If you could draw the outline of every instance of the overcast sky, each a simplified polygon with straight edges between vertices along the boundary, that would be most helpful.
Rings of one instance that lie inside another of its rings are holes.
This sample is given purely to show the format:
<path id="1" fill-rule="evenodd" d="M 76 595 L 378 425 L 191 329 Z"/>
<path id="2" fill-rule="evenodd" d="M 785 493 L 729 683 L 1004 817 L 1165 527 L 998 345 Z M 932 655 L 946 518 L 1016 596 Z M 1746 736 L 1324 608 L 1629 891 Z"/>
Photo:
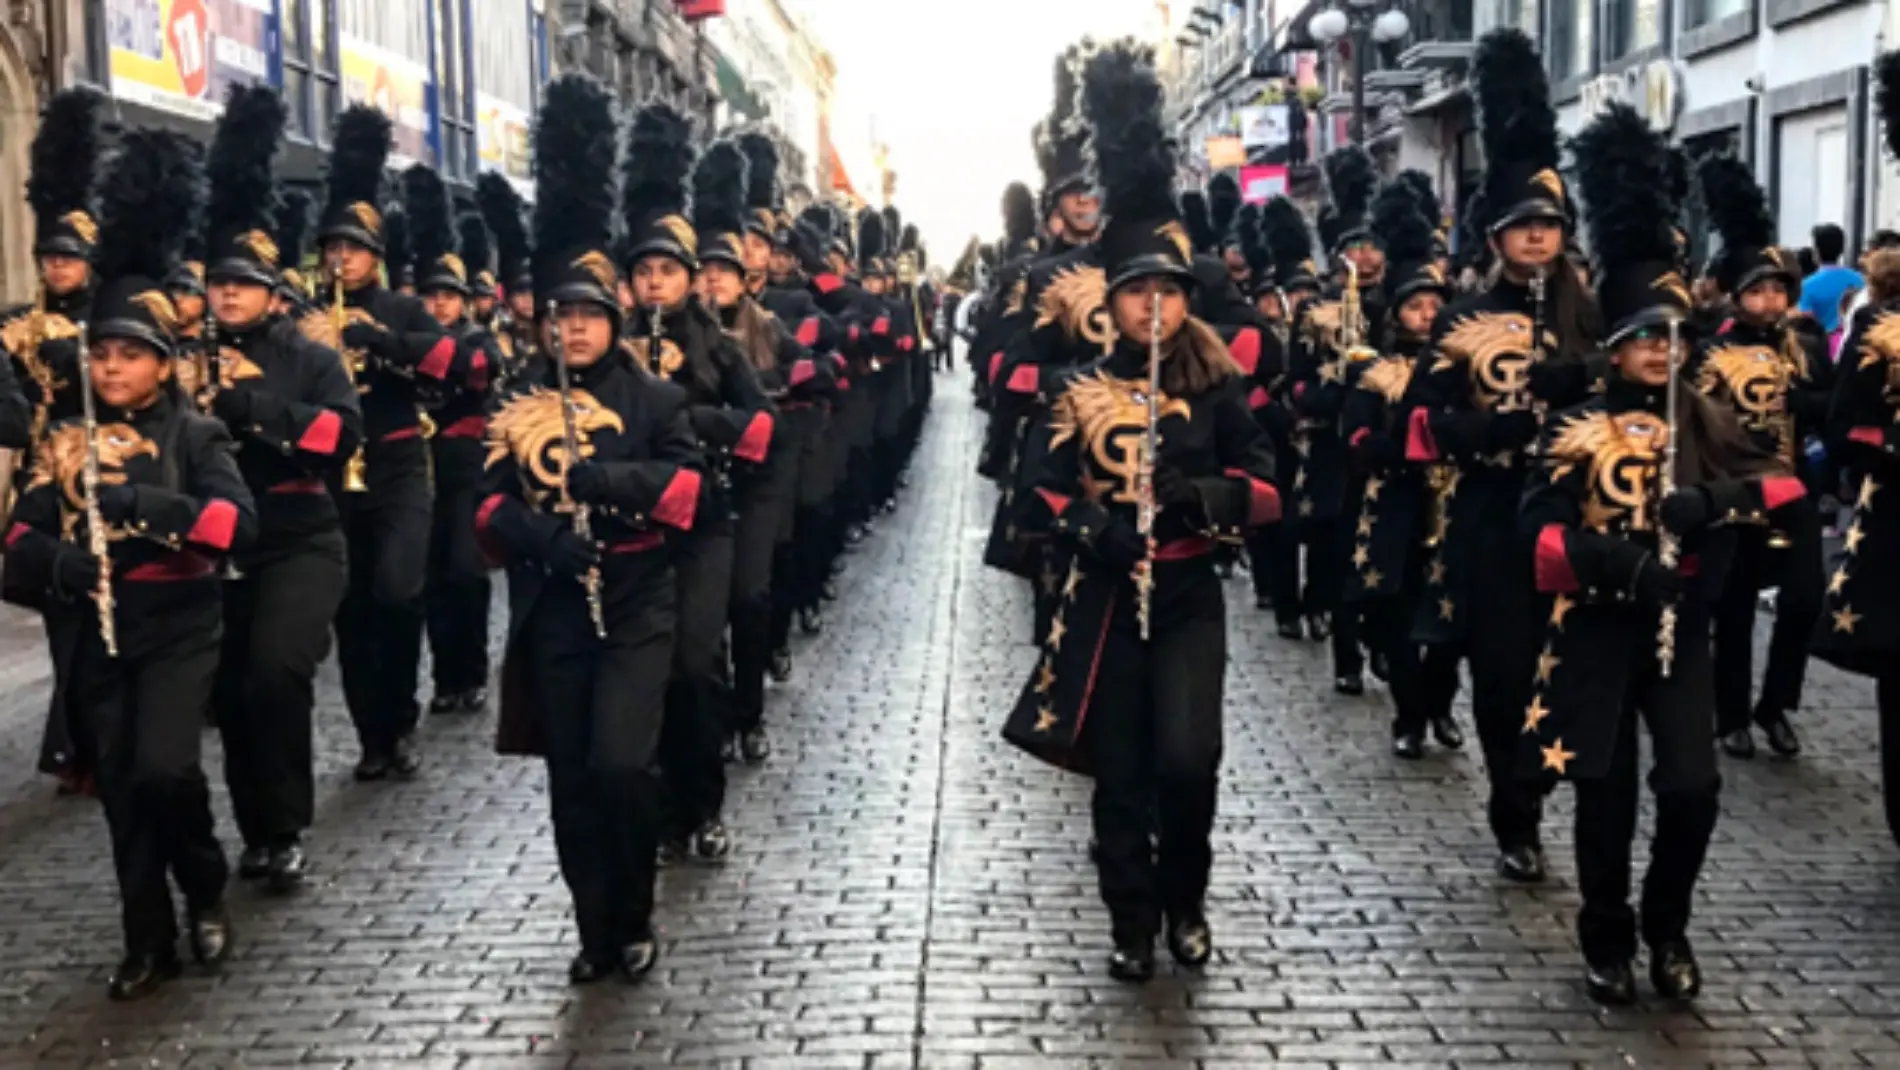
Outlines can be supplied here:
<path id="1" fill-rule="evenodd" d="M 1100 39 L 1149 30 L 1156 0 L 807 0 L 786 0 L 787 6 L 804 13 L 839 65 L 837 123 L 858 124 L 870 116 L 891 150 L 891 165 L 897 173 L 896 206 L 921 229 L 934 261 L 947 266 L 973 232 L 987 239 L 1001 232 L 999 204 L 1003 187 L 1014 178 L 1039 187 L 1030 140 L 1031 126 L 1050 109 L 1054 58 L 1072 41 L 1086 35 Z M 880 197 L 869 175 L 860 175 L 841 145 L 859 194 L 876 203 Z"/>

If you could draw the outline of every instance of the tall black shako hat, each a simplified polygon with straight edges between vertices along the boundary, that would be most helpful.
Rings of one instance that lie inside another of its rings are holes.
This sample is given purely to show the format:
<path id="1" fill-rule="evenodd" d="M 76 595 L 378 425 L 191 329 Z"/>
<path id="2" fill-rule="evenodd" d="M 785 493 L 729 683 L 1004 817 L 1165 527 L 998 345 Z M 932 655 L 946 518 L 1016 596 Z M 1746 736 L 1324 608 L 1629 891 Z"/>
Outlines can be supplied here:
<path id="1" fill-rule="evenodd" d="M 694 171 L 692 194 L 692 224 L 698 236 L 698 254 L 701 262 L 719 262 L 742 274 L 746 270 L 744 236 L 747 226 L 747 158 L 737 144 L 730 140 L 719 140 L 709 146 L 701 156 Z"/>
<path id="2" fill-rule="evenodd" d="M 527 230 L 523 220 L 524 206 L 513 184 L 504 176 L 495 172 L 485 172 L 476 183 L 476 201 L 486 226 L 493 236 L 496 252 L 497 282 L 509 292 L 533 292 L 531 249 Z"/>
<path id="3" fill-rule="evenodd" d="M 1004 226 L 1004 249 L 1001 254 L 1004 259 L 1011 259 L 1028 251 L 1037 231 L 1037 213 L 1034 196 L 1023 182 L 1011 182 L 1005 189 L 1001 203 Z"/>
<path id="4" fill-rule="evenodd" d="M 620 317 L 617 290 L 618 276 L 610 250 L 615 204 L 615 158 L 617 135 L 612 96 L 605 86 L 589 74 L 574 72 L 559 76 L 548 84 L 532 135 L 536 197 L 533 220 L 534 271 L 532 288 L 542 308 L 549 302 L 587 302 L 604 309 L 617 325 Z"/>
<path id="5" fill-rule="evenodd" d="M 776 244 L 788 244 L 790 222 L 784 211 L 779 175 L 780 157 L 777 142 L 770 134 L 762 130 L 748 130 L 739 134 L 736 142 L 746 161 L 745 204 L 745 230 Z"/>
<path id="6" fill-rule="evenodd" d="M 1106 219 L 1098 242 L 1109 290 L 1143 277 L 1167 274 L 1191 289 L 1197 280 L 1192 268 L 1193 247 L 1172 192 L 1178 146 L 1167 133 L 1162 112 L 1162 90 L 1149 47 L 1125 38 L 1090 55 L 1082 74 L 1081 113 L 1091 129 L 1089 156 L 1095 185 L 1101 194 Z"/>
<path id="7" fill-rule="evenodd" d="M 1220 239 L 1211 222 L 1206 195 L 1202 190 L 1189 189 L 1181 192 L 1179 198 L 1179 209 L 1183 224 L 1189 235 L 1194 251 L 1202 254 L 1214 252 Z"/>
<path id="8" fill-rule="evenodd" d="M 399 200 L 384 209 L 383 231 L 385 248 L 382 255 L 390 289 L 401 289 L 413 284 L 413 245 L 410 220 L 405 205 Z"/>
<path id="9" fill-rule="evenodd" d="M 1054 92 L 1050 114 L 1033 129 L 1032 140 L 1043 182 L 1040 203 L 1041 216 L 1046 217 L 1054 211 L 1061 196 L 1066 193 L 1087 188 L 1089 166 L 1086 154 L 1088 132 L 1080 112 L 1079 94 L 1083 68 L 1094 48 L 1093 42 L 1086 38 L 1068 47 L 1056 58 L 1054 66 Z"/>
<path id="10" fill-rule="evenodd" d="M 1780 281 L 1792 294 L 1799 290 L 1799 275 L 1795 266 L 1774 243 L 1775 223 L 1769 210 L 1766 195 L 1745 163 L 1729 155 L 1704 157 L 1695 169 L 1710 222 L 1721 238 L 1721 249 L 1708 267 L 1724 293 L 1737 296 L 1757 284 L 1769 280 Z"/>
<path id="11" fill-rule="evenodd" d="M 860 211 L 857 222 L 857 251 L 860 276 L 883 274 L 883 260 L 888 250 L 889 237 L 886 232 L 886 224 L 883 215 L 876 210 L 868 207 Z"/>
<path id="12" fill-rule="evenodd" d="M 272 216 L 272 236 L 277 245 L 282 268 L 276 284 L 279 295 L 289 301 L 300 303 L 309 299 L 309 294 L 301 266 L 306 250 L 313 200 L 306 191 L 296 188 L 285 188 L 280 191 Z"/>
<path id="13" fill-rule="evenodd" d="M 107 97 L 96 88 L 80 86 L 60 91 L 51 98 L 43 110 L 30 150 L 30 172 L 26 185 L 26 197 L 35 214 L 34 256 L 91 257 L 100 234 L 94 197 L 110 139 L 107 127 Z"/>
<path id="14" fill-rule="evenodd" d="M 880 212 L 884 220 L 886 249 L 885 254 L 877 264 L 878 274 L 889 276 L 894 275 L 896 270 L 896 257 L 901 248 L 899 243 L 904 230 L 901 214 L 895 206 L 887 205 Z"/>
<path id="15" fill-rule="evenodd" d="M 1262 208 L 1261 229 L 1263 241 L 1271 255 L 1275 285 L 1282 291 L 1315 290 L 1319 288 L 1318 267 L 1313 258 L 1312 237 L 1305 216 L 1294 202 L 1283 196 L 1275 196 Z"/>
<path id="16" fill-rule="evenodd" d="M 1239 247 L 1240 241 L 1236 228 L 1238 217 L 1243 205 L 1242 194 L 1237 180 L 1229 174 L 1221 173 L 1212 177 L 1206 184 L 1206 194 L 1209 222 L 1216 236 L 1215 249 L 1217 253 L 1231 247 Z"/>
<path id="17" fill-rule="evenodd" d="M 386 224 L 381 211 L 384 168 L 392 146 L 392 123 L 387 116 L 371 106 L 360 104 L 350 106 L 338 118 L 333 134 L 326 178 L 326 201 L 319 219 L 318 244 L 341 240 L 353 242 L 383 257 L 386 250 Z"/>
<path id="18" fill-rule="evenodd" d="M 1395 180 L 1409 187 L 1420 214 L 1426 218 L 1432 230 L 1435 255 L 1441 257 L 1446 256 L 1449 250 L 1448 235 L 1444 226 L 1441 202 L 1433 188 L 1431 178 L 1423 171 L 1416 169 L 1406 169 L 1399 172 Z"/>
<path id="19" fill-rule="evenodd" d="M 184 135 L 169 131 L 140 128 L 127 131 L 105 175 L 99 192 L 100 218 L 95 264 L 101 284 L 93 302 L 90 334 L 94 339 L 117 338 L 141 341 L 169 358 L 182 327 L 174 303 L 159 283 L 179 260 L 187 233 L 199 223 L 204 206 L 204 172 L 200 144 Z"/>
<path id="20" fill-rule="evenodd" d="M 1377 182 L 1377 171 L 1368 153 L 1358 145 L 1347 145 L 1327 155 L 1322 163 L 1331 202 L 1321 209 L 1316 223 L 1329 256 L 1336 256 L 1348 247 L 1371 240 L 1369 212 Z"/>
<path id="21" fill-rule="evenodd" d="M 484 218 L 476 211 L 463 211 L 458 216 L 456 222 L 460 258 L 467 274 L 467 283 L 470 295 L 479 298 L 492 298 L 498 296 L 498 281 L 493 268 L 493 240 Z"/>
<path id="22" fill-rule="evenodd" d="M 1686 323 L 1692 304 L 1685 280 L 1676 267 L 1677 249 L 1673 232 L 1676 209 L 1670 198 L 1665 142 L 1636 111 L 1617 102 L 1587 125 L 1572 142 L 1591 250 L 1597 261 L 1597 298 L 1610 331 L 1604 345 L 1612 348 L 1639 331 L 1665 326 L 1672 320 Z"/>
<path id="23" fill-rule="evenodd" d="M 275 89 L 262 85 L 233 87 L 212 139 L 208 158 L 209 200 L 206 212 L 205 274 L 209 282 L 237 282 L 275 288 L 282 280 L 284 252 L 273 233 L 276 225 L 274 164 L 287 118 L 286 107 Z"/>
<path id="24" fill-rule="evenodd" d="M 1371 232 L 1386 256 L 1386 267 L 1381 283 L 1387 306 L 1395 310 L 1415 293 L 1435 291 L 1443 295 L 1449 292 L 1448 281 L 1438 264 L 1432 223 L 1419 201 L 1416 188 L 1409 182 L 1396 179 L 1385 184 L 1374 198 L 1371 213 Z"/>
<path id="25" fill-rule="evenodd" d="M 1486 232 L 1492 234 L 1514 224 L 1540 218 L 1567 225 L 1573 212 L 1558 166 L 1560 149 L 1555 111 L 1550 101 L 1550 85 L 1541 59 L 1531 39 L 1515 27 L 1489 30 L 1478 43 L 1471 68 L 1480 142 L 1486 163 L 1482 186 L 1487 215 Z"/>
<path id="26" fill-rule="evenodd" d="M 410 165 L 400 176 L 405 214 L 408 218 L 412 245 L 412 277 L 419 293 L 447 290 L 468 296 L 467 269 L 457 251 L 457 240 L 451 199 L 441 176 L 425 164 Z"/>
<path id="27" fill-rule="evenodd" d="M 1271 251 L 1267 246 L 1263 234 L 1262 210 L 1259 204 L 1246 204 L 1238 212 L 1234 228 L 1234 243 L 1248 267 L 1249 297 L 1255 297 L 1274 288 L 1274 267 Z"/>
<path id="28" fill-rule="evenodd" d="M 677 260 L 690 271 L 698 270 L 699 238 L 688 218 L 688 179 L 694 169 L 693 128 L 690 118 L 670 104 L 655 100 L 642 107 L 633 117 L 621 164 L 622 188 L 622 211 L 626 236 L 626 267 L 647 256 L 660 255 Z"/>

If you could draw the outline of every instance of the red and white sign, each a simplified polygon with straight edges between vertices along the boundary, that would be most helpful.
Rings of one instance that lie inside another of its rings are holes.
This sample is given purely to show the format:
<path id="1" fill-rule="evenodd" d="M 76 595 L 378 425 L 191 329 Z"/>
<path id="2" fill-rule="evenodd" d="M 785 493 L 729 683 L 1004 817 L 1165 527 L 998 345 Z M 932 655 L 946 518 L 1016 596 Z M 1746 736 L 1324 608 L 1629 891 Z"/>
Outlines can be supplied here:
<path id="1" fill-rule="evenodd" d="M 726 6 L 725 0 L 677 0 L 677 9 L 682 18 L 690 22 L 724 15 Z"/>
<path id="2" fill-rule="evenodd" d="M 1243 201 L 1249 203 L 1262 203 L 1275 196 L 1285 194 L 1288 188 L 1288 166 L 1281 164 L 1246 165 L 1240 169 L 1239 180 Z"/>

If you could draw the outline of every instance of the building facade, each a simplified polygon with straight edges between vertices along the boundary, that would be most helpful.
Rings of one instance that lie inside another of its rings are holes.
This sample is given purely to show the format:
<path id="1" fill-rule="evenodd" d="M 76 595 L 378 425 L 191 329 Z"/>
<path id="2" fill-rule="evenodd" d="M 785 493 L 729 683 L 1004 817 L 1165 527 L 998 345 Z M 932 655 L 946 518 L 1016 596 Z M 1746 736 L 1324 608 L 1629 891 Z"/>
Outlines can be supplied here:
<path id="1" fill-rule="evenodd" d="M 1227 172 L 1240 180 L 1247 199 L 1260 200 L 1278 191 L 1310 192 L 1312 146 L 1319 116 L 1312 106 L 1320 100 L 1321 68 L 1314 54 L 1284 47 L 1296 4 L 1288 0 L 1173 0 L 1160 6 L 1162 19 L 1158 58 L 1165 84 L 1168 125 L 1182 146 L 1180 184 L 1198 187 L 1215 173 Z"/>
<path id="2" fill-rule="evenodd" d="M 721 16 L 727 5 L 719 0 L 558 0 L 550 21 L 554 70 L 585 69 L 613 88 L 623 101 L 635 104 L 653 99 L 666 100 L 710 126 L 718 120 L 721 100 L 717 87 L 716 50 L 707 42 L 706 21 Z"/>
<path id="3" fill-rule="evenodd" d="M 836 67 L 803 18 L 788 9 L 782 0 L 727 0 L 724 17 L 708 23 L 706 34 L 718 53 L 718 76 L 723 98 L 719 125 L 760 122 L 778 134 L 786 183 L 815 188 L 821 183 L 823 118 L 830 113 Z"/>

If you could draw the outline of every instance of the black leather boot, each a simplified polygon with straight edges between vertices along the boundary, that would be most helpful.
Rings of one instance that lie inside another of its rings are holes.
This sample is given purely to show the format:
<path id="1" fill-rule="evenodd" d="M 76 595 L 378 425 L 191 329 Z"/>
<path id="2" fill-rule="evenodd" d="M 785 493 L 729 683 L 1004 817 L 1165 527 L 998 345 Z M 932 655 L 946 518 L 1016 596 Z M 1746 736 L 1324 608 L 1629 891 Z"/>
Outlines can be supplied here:
<path id="1" fill-rule="evenodd" d="M 166 982 L 179 976 L 183 969 L 175 953 L 143 953 L 127 955 L 114 970 L 108 982 L 108 996 L 115 1001 L 128 1002 L 144 998 L 156 991 Z"/>

